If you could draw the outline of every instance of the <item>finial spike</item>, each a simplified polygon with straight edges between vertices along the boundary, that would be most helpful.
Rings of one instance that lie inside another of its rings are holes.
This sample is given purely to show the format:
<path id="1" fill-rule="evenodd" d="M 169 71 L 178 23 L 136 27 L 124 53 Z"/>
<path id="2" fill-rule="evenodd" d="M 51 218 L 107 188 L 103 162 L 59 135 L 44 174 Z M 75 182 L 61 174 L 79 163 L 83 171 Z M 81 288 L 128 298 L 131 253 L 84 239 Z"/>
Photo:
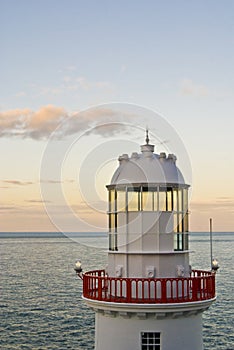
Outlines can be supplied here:
<path id="1" fill-rule="evenodd" d="M 146 131 L 146 142 L 147 146 L 149 143 L 149 137 L 148 133 L 149 131 L 147 126 Z"/>

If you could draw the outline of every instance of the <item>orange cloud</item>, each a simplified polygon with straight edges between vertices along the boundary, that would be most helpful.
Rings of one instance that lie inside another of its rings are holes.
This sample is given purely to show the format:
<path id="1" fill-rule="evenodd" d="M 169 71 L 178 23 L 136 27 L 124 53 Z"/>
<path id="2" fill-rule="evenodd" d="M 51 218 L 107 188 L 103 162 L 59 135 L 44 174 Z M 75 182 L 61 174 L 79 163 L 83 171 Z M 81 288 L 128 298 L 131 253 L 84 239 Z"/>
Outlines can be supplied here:
<path id="1" fill-rule="evenodd" d="M 28 185 L 32 185 L 34 183 L 30 181 L 26 181 L 12 180 L 3 180 L 2 182 L 13 185 L 24 186 Z"/>
<path id="2" fill-rule="evenodd" d="M 122 115 L 120 116 L 118 112 L 114 111 L 110 108 L 99 108 L 82 111 L 72 115 L 69 115 L 64 108 L 49 105 L 41 107 L 38 111 L 33 111 L 29 109 L 19 109 L 2 112 L 0 112 L 0 137 L 20 137 L 25 138 L 27 137 L 38 140 L 47 138 L 54 132 L 58 138 L 78 132 L 92 130 L 88 132 L 93 133 L 100 134 L 104 136 L 119 132 L 125 129 L 124 125 L 119 123 L 121 120 L 126 121 L 134 116 L 128 115 Z M 118 119 L 118 123 L 113 122 Z"/>
<path id="3" fill-rule="evenodd" d="M 0 113 L 0 136 L 5 137 L 15 136 L 28 137 L 39 139 L 42 137 L 48 136 L 57 126 L 61 120 L 67 116 L 65 111 L 62 107 L 49 106 L 51 105 L 40 108 L 36 113 L 29 109 L 18 109 L 6 111 Z"/>

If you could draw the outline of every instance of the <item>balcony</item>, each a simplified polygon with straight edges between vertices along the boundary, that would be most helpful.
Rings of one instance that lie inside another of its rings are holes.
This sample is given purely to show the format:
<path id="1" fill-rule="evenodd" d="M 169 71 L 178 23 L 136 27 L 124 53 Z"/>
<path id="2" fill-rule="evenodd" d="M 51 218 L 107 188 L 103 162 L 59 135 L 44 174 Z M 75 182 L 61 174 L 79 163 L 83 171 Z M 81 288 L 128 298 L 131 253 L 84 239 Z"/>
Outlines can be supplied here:
<path id="1" fill-rule="evenodd" d="M 107 302 L 117 303 L 156 304 L 183 303 L 210 300 L 215 298 L 215 274 L 210 271 L 194 270 L 191 273 L 190 277 L 182 278 L 117 278 L 106 275 L 105 270 L 94 270 L 83 274 L 83 296 L 88 299 Z"/>

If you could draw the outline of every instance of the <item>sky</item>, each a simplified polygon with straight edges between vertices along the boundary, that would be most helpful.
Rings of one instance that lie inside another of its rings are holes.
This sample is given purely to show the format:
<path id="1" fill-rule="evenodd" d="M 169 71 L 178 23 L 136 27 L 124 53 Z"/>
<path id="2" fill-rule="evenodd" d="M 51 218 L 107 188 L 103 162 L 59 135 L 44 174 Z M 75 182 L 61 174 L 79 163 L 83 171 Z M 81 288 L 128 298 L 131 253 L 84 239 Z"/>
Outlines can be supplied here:
<path id="1" fill-rule="evenodd" d="M 139 150 L 139 145 L 144 143 L 146 122 L 150 119 L 151 139 L 156 145 L 156 152 L 165 151 L 176 153 L 174 138 L 182 141 L 184 149 L 178 147 L 178 167 L 189 158 L 188 182 L 191 186 L 190 231 L 209 231 L 209 218 L 213 217 L 213 230 L 218 231 L 234 231 L 234 139 L 233 135 L 234 123 L 234 2 L 230 0 L 219 1 L 151 0 L 146 1 L 132 0 L 122 1 L 36 0 L 0 0 L 0 37 L 1 49 L 0 72 L 0 158 L 1 164 L 0 187 L 0 231 L 54 231 L 61 230 L 84 231 L 99 231 L 107 229 L 106 204 L 107 195 L 105 185 L 109 183 L 114 170 L 118 165 L 118 155 Z M 162 119 L 166 123 L 169 136 L 162 132 Z M 142 113 L 142 117 L 134 123 L 136 113 Z M 99 123 L 106 123 L 102 128 Z M 153 113 L 161 118 L 153 117 Z"/>

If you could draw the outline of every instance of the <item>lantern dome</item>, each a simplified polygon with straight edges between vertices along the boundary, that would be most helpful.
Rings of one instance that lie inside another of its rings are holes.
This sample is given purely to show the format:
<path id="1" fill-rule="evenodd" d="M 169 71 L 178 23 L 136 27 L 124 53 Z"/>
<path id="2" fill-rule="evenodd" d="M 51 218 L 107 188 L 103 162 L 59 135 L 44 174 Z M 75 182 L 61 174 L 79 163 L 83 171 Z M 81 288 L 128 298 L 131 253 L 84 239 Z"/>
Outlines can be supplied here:
<path id="1" fill-rule="evenodd" d="M 149 140 L 147 136 L 146 140 L 146 144 L 141 146 L 141 153 L 134 152 L 130 157 L 126 154 L 121 155 L 119 158 L 119 166 L 115 172 L 111 180 L 111 185 L 126 184 L 181 184 L 181 185 L 185 184 L 184 178 L 181 172 L 176 165 L 176 156 L 173 154 L 167 154 L 163 152 L 159 154 L 154 154 L 154 145 L 148 144 Z"/>

